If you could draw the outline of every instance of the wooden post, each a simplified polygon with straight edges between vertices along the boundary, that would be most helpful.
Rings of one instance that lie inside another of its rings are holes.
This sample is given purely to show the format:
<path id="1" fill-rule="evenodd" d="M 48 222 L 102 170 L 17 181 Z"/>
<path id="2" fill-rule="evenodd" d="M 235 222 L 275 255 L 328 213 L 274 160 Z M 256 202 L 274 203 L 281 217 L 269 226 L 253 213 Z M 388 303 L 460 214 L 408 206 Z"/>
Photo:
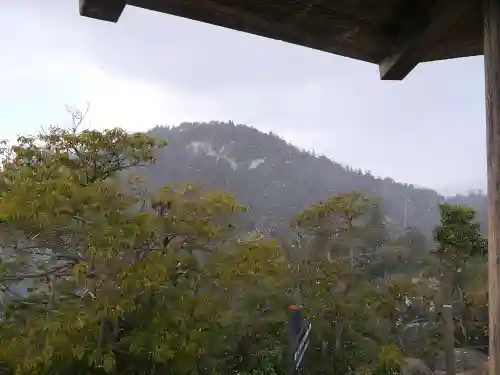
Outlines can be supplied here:
<path id="1" fill-rule="evenodd" d="M 446 367 L 446 371 L 447 375 L 456 375 L 456 370 L 455 349 L 454 324 L 453 320 L 452 305 L 442 305 L 442 311 L 444 335 L 444 347 Z"/>
<path id="2" fill-rule="evenodd" d="M 287 375 L 293 375 L 296 373 L 295 368 L 295 362 L 293 358 L 295 349 L 296 349 L 294 345 L 296 341 L 301 328 L 302 319 L 300 311 L 296 305 L 290 305 L 288 308 L 288 312 L 289 344 L 288 353 L 289 357 L 288 370 Z"/>
<path id="3" fill-rule="evenodd" d="M 488 261 L 489 325 L 489 375 L 500 375 L 500 0 L 484 0 L 484 53 L 485 75 L 486 115 L 487 151 L 488 197 L 489 224 L 488 229 Z"/>

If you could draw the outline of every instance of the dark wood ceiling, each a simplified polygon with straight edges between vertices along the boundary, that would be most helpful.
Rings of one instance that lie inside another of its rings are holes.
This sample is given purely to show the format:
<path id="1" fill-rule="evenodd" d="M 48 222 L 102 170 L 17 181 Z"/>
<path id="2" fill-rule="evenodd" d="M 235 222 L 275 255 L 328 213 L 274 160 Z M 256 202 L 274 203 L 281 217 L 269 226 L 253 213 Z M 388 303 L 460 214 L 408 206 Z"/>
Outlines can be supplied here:
<path id="1" fill-rule="evenodd" d="M 437 3 L 451 0 L 237 0 L 80 0 L 81 14 L 92 17 L 116 22 L 126 5 L 139 7 L 258 35 L 372 63 L 380 63 L 389 56 L 397 52 L 407 41 L 409 33 L 417 35 L 432 21 Z M 436 29 L 424 44 L 420 43 L 418 50 L 418 62 L 476 55 L 482 54 L 483 45 L 482 0 L 453 0 L 451 4 L 468 2 L 469 6 L 466 13 L 461 15 L 443 32 Z"/>

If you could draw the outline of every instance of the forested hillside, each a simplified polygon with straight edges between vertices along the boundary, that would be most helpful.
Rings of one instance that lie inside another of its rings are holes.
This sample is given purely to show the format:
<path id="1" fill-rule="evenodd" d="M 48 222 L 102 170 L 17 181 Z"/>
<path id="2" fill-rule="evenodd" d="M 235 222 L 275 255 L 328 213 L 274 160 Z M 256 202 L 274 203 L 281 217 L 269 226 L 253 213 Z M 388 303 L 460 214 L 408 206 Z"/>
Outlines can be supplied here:
<path id="1" fill-rule="evenodd" d="M 353 189 L 378 199 L 387 226 L 393 235 L 402 234 L 404 227 L 414 227 L 429 237 L 439 218 L 438 204 L 447 200 L 432 190 L 396 182 L 389 178 L 376 178 L 368 172 L 363 172 L 295 147 L 274 134 L 265 134 L 252 127 L 213 121 L 209 123 L 185 123 L 175 127 L 156 127 L 149 132 L 152 136 L 167 140 L 170 145 L 159 153 L 156 164 L 145 170 L 146 179 L 152 187 L 158 187 L 170 181 L 194 181 L 204 183 L 207 187 L 224 189 L 234 194 L 241 201 L 252 209 L 248 216 L 249 224 L 255 227 L 267 227 L 278 231 L 283 228 L 284 220 L 315 202 L 345 191 Z M 447 199 L 452 203 L 471 205 L 476 211 L 483 230 L 486 229 L 486 199 L 481 193 Z"/>

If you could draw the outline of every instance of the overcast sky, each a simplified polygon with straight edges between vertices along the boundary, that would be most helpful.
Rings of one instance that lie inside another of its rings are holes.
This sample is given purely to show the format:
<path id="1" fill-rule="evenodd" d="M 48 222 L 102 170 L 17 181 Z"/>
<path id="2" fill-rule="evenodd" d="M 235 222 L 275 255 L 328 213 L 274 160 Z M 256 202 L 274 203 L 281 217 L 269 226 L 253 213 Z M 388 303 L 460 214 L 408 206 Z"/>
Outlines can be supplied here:
<path id="1" fill-rule="evenodd" d="M 64 104 L 82 106 L 87 99 L 91 105 L 90 120 L 93 127 L 105 128 L 118 125 L 130 130 L 146 130 L 156 124 L 174 125 L 184 121 L 231 120 L 276 133 L 300 147 L 314 150 L 335 160 L 380 175 L 445 191 L 483 188 L 485 184 L 485 146 L 483 57 L 468 58 L 421 65 L 403 82 L 381 82 L 376 66 L 284 43 L 171 16 L 127 7 L 117 25 L 79 17 L 77 0 L 1 0 L 0 33 L 0 138 L 13 138 L 20 134 L 33 133 L 42 125 L 67 121 Z"/>

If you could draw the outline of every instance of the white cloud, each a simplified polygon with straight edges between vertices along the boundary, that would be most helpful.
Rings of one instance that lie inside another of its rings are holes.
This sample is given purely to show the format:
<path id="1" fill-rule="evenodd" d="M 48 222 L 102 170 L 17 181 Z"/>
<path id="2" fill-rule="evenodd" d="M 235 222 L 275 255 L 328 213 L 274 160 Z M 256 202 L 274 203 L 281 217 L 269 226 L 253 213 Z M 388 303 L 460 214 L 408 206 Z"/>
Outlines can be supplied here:
<path id="1" fill-rule="evenodd" d="M 172 95 L 163 89 L 139 82 L 111 76 L 97 67 L 87 63 L 80 66 L 78 70 L 78 91 L 82 100 L 89 100 L 91 108 L 90 117 L 92 127 L 105 128 L 119 126 L 131 131 L 144 130 L 157 123 L 162 123 L 168 118 L 168 114 L 178 118 L 179 114 L 175 113 L 175 108 L 177 99 Z"/>
<path id="2" fill-rule="evenodd" d="M 2 126 L 3 135 L 11 139 L 22 133 L 32 133 L 38 130 L 39 125 L 62 121 L 67 118 L 63 105 L 84 107 L 86 102 L 90 102 L 90 109 L 88 126 L 101 129 L 118 126 L 131 131 L 145 130 L 157 124 L 176 124 L 182 121 L 194 120 L 193 113 L 209 116 L 213 113 L 213 106 L 207 101 L 192 95 L 185 94 L 166 88 L 109 74 L 90 61 L 84 60 L 75 54 L 62 53 L 54 56 L 43 55 L 34 60 L 22 62 L 13 68 L 10 75 L 0 77 L 0 83 L 3 88 L 0 92 L 0 98 L 4 103 L 6 110 L 3 116 L 9 111 L 16 112 L 9 128 Z M 31 113 L 35 107 L 34 103 L 38 103 L 46 110 L 50 108 L 50 116 L 44 116 L 43 111 L 26 116 L 20 114 L 15 106 L 29 108 Z M 55 119 L 54 114 L 61 114 Z M 11 104 L 9 109 L 5 103 Z M 14 129 L 17 134 L 11 134 Z"/>

